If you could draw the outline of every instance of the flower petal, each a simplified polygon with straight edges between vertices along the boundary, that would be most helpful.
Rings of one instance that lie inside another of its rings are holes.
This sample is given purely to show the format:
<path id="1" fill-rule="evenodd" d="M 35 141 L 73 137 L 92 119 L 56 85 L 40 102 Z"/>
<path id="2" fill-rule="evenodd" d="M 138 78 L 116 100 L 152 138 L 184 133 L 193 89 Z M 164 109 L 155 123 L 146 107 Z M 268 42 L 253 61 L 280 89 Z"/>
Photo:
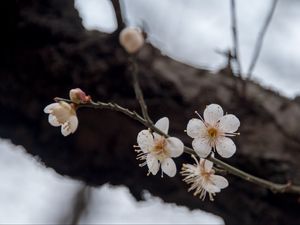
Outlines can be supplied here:
<path id="1" fill-rule="evenodd" d="M 175 176 L 177 171 L 175 162 L 170 158 L 166 158 L 162 163 L 161 168 L 162 166 L 162 171 L 170 177 L 174 177 Z"/>
<path id="2" fill-rule="evenodd" d="M 155 123 L 155 127 L 156 127 L 160 130 L 166 134 L 168 134 L 169 126 L 169 119 L 166 117 L 164 117 L 160 119 Z"/>
<path id="3" fill-rule="evenodd" d="M 69 118 L 70 125 L 71 133 L 73 133 L 77 130 L 78 124 L 78 119 L 76 115 L 72 116 Z"/>
<path id="4" fill-rule="evenodd" d="M 212 148 L 209 144 L 207 139 L 205 138 L 197 138 L 193 140 L 192 144 L 193 148 L 198 155 L 199 157 L 203 158 L 207 157 L 210 152 L 211 152 L 211 148 Z"/>
<path id="5" fill-rule="evenodd" d="M 57 107 L 58 105 L 59 107 L 59 103 L 53 103 L 48 105 L 44 108 L 44 112 L 47 113 L 51 113 L 53 108 Z"/>
<path id="6" fill-rule="evenodd" d="M 67 135 L 71 134 L 70 124 L 69 121 L 65 122 L 61 127 L 61 132 L 63 135 L 64 136 L 69 136 Z"/>
<path id="7" fill-rule="evenodd" d="M 195 138 L 199 138 L 203 136 L 207 131 L 207 129 L 205 125 L 200 119 L 194 119 L 196 118 L 189 120 L 187 127 L 187 133 L 190 137 Z"/>
<path id="8" fill-rule="evenodd" d="M 156 175 L 159 169 L 159 163 L 156 157 L 151 154 L 147 154 L 146 160 L 149 171 L 154 175 Z"/>
<path id="9" fill-rule="evenodd" d="M 213 166 L 213 162 L 209 161 L 210 160 L 202 159 L 201 157 L 200 161 L 200 165 L 204 167 L 202 168 L 206 171 L 204 172 L 210 172 L 212 170 Z"/>
<path id="10" fill-rule="evenodd" d="M 203 185 L 203 187 L 207 192 L 214 193 L 220 192 L 221 190 L 219 187 L 208 181 L 209 182 L 204 182 Z"/>
<path id="11" fill-rule="evenodd" d="M 166 147 L 170 153 L 171 158 L 172 157 L 176 157 L 180 156 L 183 152 L 184 148 L 184 145 L 181 140 L 175 137 L 170 137 L 166 139 Z"/>
<path id="12" fill-rule="evenodd" d="M 220 118 L 219 127 L 220 130 L 224 132 L 229 133 L 236 132 L 238 129 L 240 125 L 240 121 L 239 120 L 236 116 L 232 114 L 228 114 Z"/>
<path id="13" fill-rule="evenodd" d="M 56 117 L 51 114 L 49 114 L 48 118 L 48 122 L 53 126 L 57 127 L 61 125 L 62 124 L 58 124 L 60 123 L 58 122 Z"/>
<path id="14" fill-rule="evenodd" d="M 204 111 L 204 118 L 205 122 L 211 124 L 209 125 L 214 126 L 217 122 L 223 115 L 223 110 L 221 106 L 217 104 L 209 104 Z"/>
<path id="15" fill-rule="evenodd" d="M 158 142 L 161 138 L 165 138 L 163 136 L 157 133 L 153 132 L 154 142 Z"/>
<path id="16" fill-rule="evenodd" d="M 149 152 L 150 150 L 154 145 L 153 137 L 149 130 L 143 130 L 140 132 L 139 133 L 137 137 L 137 142 L 142 151 L 145 153 Z"/>
<path id="17" fill-rule="evenodd" d="M 230 138 L 224 137 L 219 137 L 217 140 L 216 145 L 216 149 L 219 154 L 220 155 L 225 158 L 228 158 L 232 156 L 236 151 L 236 147 L 234 143 Z"/>
<path id="18" fill-rule="evenodd" d="M 225 188 L 229 185 L 227 179 L 221 176 L 217 175 L 211 175 L 211 178 L 210 179 L 212 183 L 221 189 Z"/>

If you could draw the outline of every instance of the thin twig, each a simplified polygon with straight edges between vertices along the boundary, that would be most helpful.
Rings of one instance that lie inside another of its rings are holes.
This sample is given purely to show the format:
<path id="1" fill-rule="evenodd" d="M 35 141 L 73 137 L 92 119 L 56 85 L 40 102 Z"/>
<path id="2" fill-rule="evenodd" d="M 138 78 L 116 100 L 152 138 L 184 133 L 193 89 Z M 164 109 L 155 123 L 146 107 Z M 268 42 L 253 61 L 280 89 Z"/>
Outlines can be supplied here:
<path id="1" fill-rule="evenodd" d="M 260 178 L 254 176 L 228 164 L 222 161 L 211 156 L 210 155 L 207 159 L 211 161 L 225 170 L 234 175 L 248 181 L 261 186 L 270 190 L 275 193 L 293 193 L 300 194 L 300 186 L 292 185 L 290 182 L 286 184 L 280 184 L 276 183 Z M 166 137 L 170 137 L 153 125 L 149 125 L 149 123 L 141 116 L 135 112 L 121 106 L 115 103 L 105 103 L 100 101 L 96 102 L 92 101 L 88 103 L 77 104 L 78 108 L 89 107 L 87 108 L 103 109 L 107 109 L 119 112 L 128 116 L 131 118 L 136 120 L 153 131 L 162 135 Z M 193 149 L 186 146 L 184 146 L 184 152 L 190 154 L 196 155 Z M 55 98 L 54 101 L 64 101 L 70 103 L 74 103 L 68 99 L 59 98 Z"/>
<path id="2" fill-rule="evenodd" d="M 142 111 L 142 114 L 144 118 L 149 124 L 153 124 L 152 120 L 151 120 L 149 115 L 148 112 L 147 106 L 144 99 L 143 93 L 140 87 L 138 77 L 138 66 L 134 57 L 133 56 L 130 60 L 132 64 L 132 69 L 133 85 L 136 97 L 138 101 Z"/>
<path id="3" fill-rule="evenodd" d="M 257 177 L 238 169 L 220 160 L 211 156 L 208 159 L 214 163 L 221 167 L 230 173 L 243 179 L 271 190 L 272 192 L 277 193 L 295 193 L 300 194 L 300 186 L 296 186 L 291 184 L 291 181 L 286 184 L 280 184 L 276 183 L 260 178 Z"/>
<path id="4" fill-rule="evenodd" d="M 236 9 L 235 0 L 231 0 L 231 24 L 233 43 L 233 48 L 232 53 L 233 51 L 233 57 L 235 60 L 237 67 L 237 74 L 241 79 L 242 69 L 240 60 L 239 49 L 238 35 L 237 22 Z"/>
<path id="5" fill-rule="evenodd" d="M 85 185 L 81 187 L 76 195 L 75 201 L 73 206 L 73 210 L 72 214 L 71 221 L 70 225 L 75 225 L 80 224 L 80 220 L 82 216 L 87 209 L 90 197 L 91 188 Z"/>
<path id="6" fill-rule="evenodd" d="M 130 110 L 119 105 L 115 103 L 109 102 L 108 103 L 99 101 L 95 102 L 91 100 L 89 103 L 77 104 L 75 103 L 73 104 L 76 104 L 77 108 L 85 108 L 104 109 L 108 109 L 114 111 L 120 112 L 135 120 L 136 120 L 146 126 L 147 126 L 147 123 L 145 119 L 134 111 L 130 111 Z M 61 101 L 64 101 L 69 103 L 73 103 L 71 100 L 57 97 L 53 99 L 57 102 Z"/>
<path id="7" fill-rule="evenodd" d="M 274 14 L 274 13 L 278 0 L 273 0 L 272 4 L 265 21 L 258 35 L 256 42 L 252 59 L 247 73 L 247 78 L 248 80 L 251 79 L 252 73 L 255 67 L 257 61 L 259 57 L 261 51 L 264 38 L 265 35 L 268 27 Z"/>
<path id="8" fill-rule="evenodd" d="M 111 2 L 113 6 L 115 13 L 117 24 L 118 28 L 117 26 L 117 33 L 119 33 L 119 31 L 123 29 L 125 25 L 124 24 L 123 22 L 121 9 L 120 5 L 120 1 L 118 0 L 111 0 Z"/>

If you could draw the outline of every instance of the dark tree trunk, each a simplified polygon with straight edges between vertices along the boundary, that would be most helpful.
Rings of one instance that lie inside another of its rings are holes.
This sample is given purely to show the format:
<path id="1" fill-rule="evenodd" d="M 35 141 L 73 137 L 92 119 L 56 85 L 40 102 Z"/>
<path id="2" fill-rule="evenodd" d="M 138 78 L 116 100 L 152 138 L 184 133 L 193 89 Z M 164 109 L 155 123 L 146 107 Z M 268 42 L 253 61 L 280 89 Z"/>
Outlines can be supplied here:
<path id="1" fill-rule="evenodd" d="M 29 153 L 39 157 L 46 166 L 54 168 L 58 173 L 82 180 L 88 184 L 97 186 L 108 182 L 115 185 L 127 185 L 137 199 L 143 199 L 141 192 L 145 189 L 168 202 L 172 202 L 192 208 L 199 208 L 222 216 L 227 224 L 300 224 L 299 208 L 299 196 L 290 194 L 276 194 L 257 186 L 229 175 L 230 186 L 217 196 L 215 202 L 202 201 L 187 192 L 187 187 L 181 180 L 180 174 L 173 178 L 154 176 L 146 177 L 146 168 L 139 168 L 132 145 L 136 143 L 136 135 L 143 127 L 135 121 L 115 112 L 83 109 L 78 112 L 80 124 L 77 132 L 65 138 L 60 133 L 59 129 L 51 127 L 47 121 L 47 115 L 43 113 L 43 108 L 52 101 L 53 97 L 67 97 L 70 88 L 80 87 L 96 100 L 113 101 L 132 109 L 139 110 L 131 85 L 128 56 L 119 45 L 117 35 L 84 30 L 77 12 L 74 8 L 73 1 L 50 0 L 36 1 L 19 1 L 16 6 L 17 22 L 17 38 L 15 55 L 4 55 L 6 65 L 1 67 L 0 84 L 0 137 L 11 139 L 14 143 L 23 145 Z M 228 162 L 252 174 L 278 182 L 285 183 L 292 178 L 293 183 L 300 184 L 300 137 L 300 104 L 285 98 L 252 82 L 247 83 L 247 97 L 237 94 L 236 86 L 241 84 L 240 80 L 224 70 L 214 74 L 187 66 L 161 55 L 159 51 L 147 45 L 138 56 L 141 83 L 151 116 L 155 120 L 163 116 L 169 116 L 171 134 L 180 138 L 188 145 L 192 142 L 184 133 L 188 120 L 195 116 L 193 112 L 197 110 L 202 111 L 208 103 L 220 103 L 226 111 L 236 114 L 241 120 L 241 136 L 235 139 L 238 146 L 237 152 Z M 182 162 L 191 160 L 188 155 L 176 160 L 178 168 Z"/>

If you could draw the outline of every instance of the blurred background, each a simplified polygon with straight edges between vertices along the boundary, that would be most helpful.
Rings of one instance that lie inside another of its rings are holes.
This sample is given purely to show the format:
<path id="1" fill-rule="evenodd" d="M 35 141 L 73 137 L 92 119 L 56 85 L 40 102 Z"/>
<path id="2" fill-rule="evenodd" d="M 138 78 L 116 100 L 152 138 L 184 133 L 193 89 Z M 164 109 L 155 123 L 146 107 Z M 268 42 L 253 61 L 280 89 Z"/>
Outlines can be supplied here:
<path id="1" fill-rule="evenodd" d="M 184 1 L 179 1 L 166 0 L 162 2 L 158 0 L 150 1 L 127 0 L 121 2 L 124 20 L 127 25 L 143 27 L 147 33 L 148 41 L 160 50 L 162 54 L 168 55 L 174 59 L 199 68 L 206 68 L 213 71 L 219 70 L 226 61 L 219 52 L 227 50 L 232 48 L 230 13 L 230 1 L 200 1 L 196 0 Z M 298 28 L 300 21 L 300 9 L 299 2 L 295 0 L 286 0 L 278 2 L 271 22 L 266 33 L 260 57 L 254 72 L 254 77 L 259 83 L 278 91 L 282 94 L 292 98 L 300 94 L 299 81 L 299 73 L 300 69 L 299 60 L 300 56 L 299 47 L 300 32 Z M 262 1 L 255 0 L 250 3 L 243 1 L 236 1 L 237 20 L 242 70 L 246 73 L 250 65 L 250 61 L 253 55 L 255 43 L 269 12 L 273 0 Z M 89 30 L 97 30 L 110 33 L 117 28 L 114 12 L 110 1 L 104 1 L 90 0 L 86 1 L 76 0 L 75 5 L 78 10 L 85 28 Z"/>
<path id="2" fill-rule="evenodd" d="M 300 222 L 295 212 L 300 205 L 294 196 L 275 197 L 269 192 L 243 184 L 231 177 L 230 189 L 214 203 L 201 202 L 189 193 L 185 194 L 186 188 L 178 179 L 174 181 L 166 179 L 169 184 L 165 189 L 163 179 L 146 177 L 146 170 L 139 168 L 133 151 L 118 153 L 135 144 L 135 134 L 142 128 L 112 113 L 99 112 L 90 116 L 90 111 L 83 111 L 79 116 L 81 127 L 73 137 L 64 139 L 55 128 L 51 128 L 41 110 L 56 96 L 66 97 L 69 89 L 75 87 L 84 87 L 86 92 L 103 100 L 112 99 L 132 107 L 137 107 L 126 75 L 121 74 L 127 67 L 126 55 L 116 41 L 117 22 L 113 5 L 110 0 L 32 1 L 25 2 L 17 1 L 17 40 L 15 58 L 2 67 L 0 78 L 1 103 L 0 140 L 0 224 L 111 224 L 115 223 L 206 224 L 250 224 L 257 220 L 263 223 L 279 224 L 286 221 Z M 147 34 L 147 42 L 155 48 L 148 47 L 141 55 L 142 72 L 148 70 L 153 74 L 141 79 L 152 111 L 155 118 L 164 113 L 175 118 L 183 107 L 194 109 L 207 101 L 224 101 L 207 91 L 195 106 L 191 105 L 195 98 L 186 99 L 184 94 L 173 90 L 172 78 L 157 78 L 156 74 L 164 73 L 165 69 L 160 70 L 158 64 L 148 64 L 153 58 L 175 68 L 182 63 L 183 74 L 193 68 L 209 76 L 227 67 L 227 58 L 221 53 L 233 48 L 230 17 L 230 1 L 168 0 L 120 0 L 122 18 L 126 25 L 142 27 Z M 277 106 L 278 99 L 294 109 L 290 115 L 298 115 L 292 122 L 292 136 L 271 133 L 271 129 L 280 130 L 274 121 L 268 116 L 264 117 L 263 104 L 243 106 L 240 102 L 226 109 L 246 108 L 236 112 L 242 117 L 249 114 L 249 118 L 262 118 L 261 126 L 267 131 L 267 139 L 279 137 L 277 142 L 284 140 L 281 144 L 275 143 L 282 151 L 278 151 L 251 133 L 257 127 L 241 128 L 249 138 L 241 139 L 250 145 L 237 143 L 241 149 L 240 161 L 231 161 L 244 167 L 249 171 L 278 182 L 284 182 L 289 178 L 295 178 L 299 184 L 299 167 L 295 167 L 299 155 L 298 128 L 300 83 L 300 46 L 300 2 L 296 0 L 280 0 L 277 4 L 273 17 L 268 28 L 253 76 L 254 82 L 275 96 L 270 102 L 268 96 L 264 97 L 268 103 Z M 247 73 L 257 38 L 267 16 L 273 1 L 249 1 L 237 0 L 236 5 L 242 75 Z M 177 119 L 173 129 L 175 133 L 181 132 L 186 120 Z M 286 216 L 281 215 L 288 202 L 292 209 Z M 191 117 L 193 110 L 183 112 L 185 119 Z M 272 218 L 262 216 L 269 210 L 275 214 Z M 169 102 L 157 111 L 161 99 Z M 129 166 L 119 166 L 123 159 Z M 130 137 L 121 139 L 125 131 Z M 255 119 L 245 119 L 250 125 Z M 104 121 L 115 121 L 111 128 L 109 123 Z M 257 205 L 257 213 L 250 211 Z M 281 156 L 285 149 L 288 156 Z M 275 117 L 280 115 L 272 109 Z M 236 207 L 241 204 L 240 212 Z M 121 122 L 124 128 L 118 127 Z"/>

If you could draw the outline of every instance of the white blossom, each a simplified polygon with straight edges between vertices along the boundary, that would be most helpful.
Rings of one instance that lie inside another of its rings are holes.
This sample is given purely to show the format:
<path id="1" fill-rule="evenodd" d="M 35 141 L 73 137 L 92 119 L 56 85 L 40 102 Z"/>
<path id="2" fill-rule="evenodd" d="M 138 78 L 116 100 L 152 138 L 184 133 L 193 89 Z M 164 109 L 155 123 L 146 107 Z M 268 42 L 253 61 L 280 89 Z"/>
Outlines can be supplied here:
<path id="1" fill-rule="evenodd" d="M 48 121 L 51 125 L 56 127 L 61 126 L 61 133 L 65 136 L 75 132 L 78 126 L 78 120 L 75 109 L 73 104 L 68 104 L 67 102 L 61 101 L 57 103 L 53 103 L 45 107 L 44 110 L 45 113 L 49 114 Z"/>
<path id="2" fill-rule="evenodd" d="M 185 178 L 182 180 L 191 186 L 187 191 L 194 191 L 195 196 L 199 195 L 199 198 L 203 200 L 205 199 L 207 192 L 211 201 L 214 201 L 214 196 L 224 188 L 228 187 L 228 183 L 227 179 L 219 175 L 215 175 L 215 172 L 213 168 L 213 164 L 210 160 L 202 159 L 201 158 L 199 162 L 194 155 L 192 155 L 196 163 L 195 165 L 187 164 L 183 164 L 181 173 Z"/>
<path id="3" fill-rule="evenodd" d="M 136 53 L 144 44 L 144 39 L 143 35 L 141 31 L 138 27 L 125 27 L 121 32 L 119 36 L 119 39 L 120 43 L 125 49 L 128 53 Z"/>
<path id="4" fill-rule="evenodd" d="M 183 153 L 184 147 L 182 141 L 174 137 L 170 137 L 166 138 L 156 133 L 152 133 L 148 130 L 142 130 L 137 137 L 138 149 L 135 150 L 139 153 L 137 159 L 146 161 L 139 166 L 143 166 L 147 165 L 149 170 L 148 175 L 151 173 L 155 176 L 161 167 L 162 172 L 161 176 L 164 173 L 171 177 L 175 176 L 177 171 L 175 163 L 172 158 L 179 157 Z M 166 116 L 157 121 L 155 125 L 156 127 L 166 134 L 168 133 L 169 125 L 169 120 Z"/>
<path id="5" fill-rule="evenodd" d="M 223 115 L 223 111 L 222 107 L 216 104 L 211 104 L 206 107 L 203 114 L 204 119 L 197 113 L 200 119 L 192 119 L 188 122 L 187 129 L 187 134 L 194 139 L 192 143 L 193 148 L 199 156 L 204 158 L 208 156 L 212 149 L 216 150 L 222 157 L 227 158 L 231 157 L 236 151 L 236 147 L 234 143 L 231 138 L 227 138 L 240 134 L 239 133 L 235 133 L 240 126 L 240 122 L 238 118 L 232 114 Z"/>

